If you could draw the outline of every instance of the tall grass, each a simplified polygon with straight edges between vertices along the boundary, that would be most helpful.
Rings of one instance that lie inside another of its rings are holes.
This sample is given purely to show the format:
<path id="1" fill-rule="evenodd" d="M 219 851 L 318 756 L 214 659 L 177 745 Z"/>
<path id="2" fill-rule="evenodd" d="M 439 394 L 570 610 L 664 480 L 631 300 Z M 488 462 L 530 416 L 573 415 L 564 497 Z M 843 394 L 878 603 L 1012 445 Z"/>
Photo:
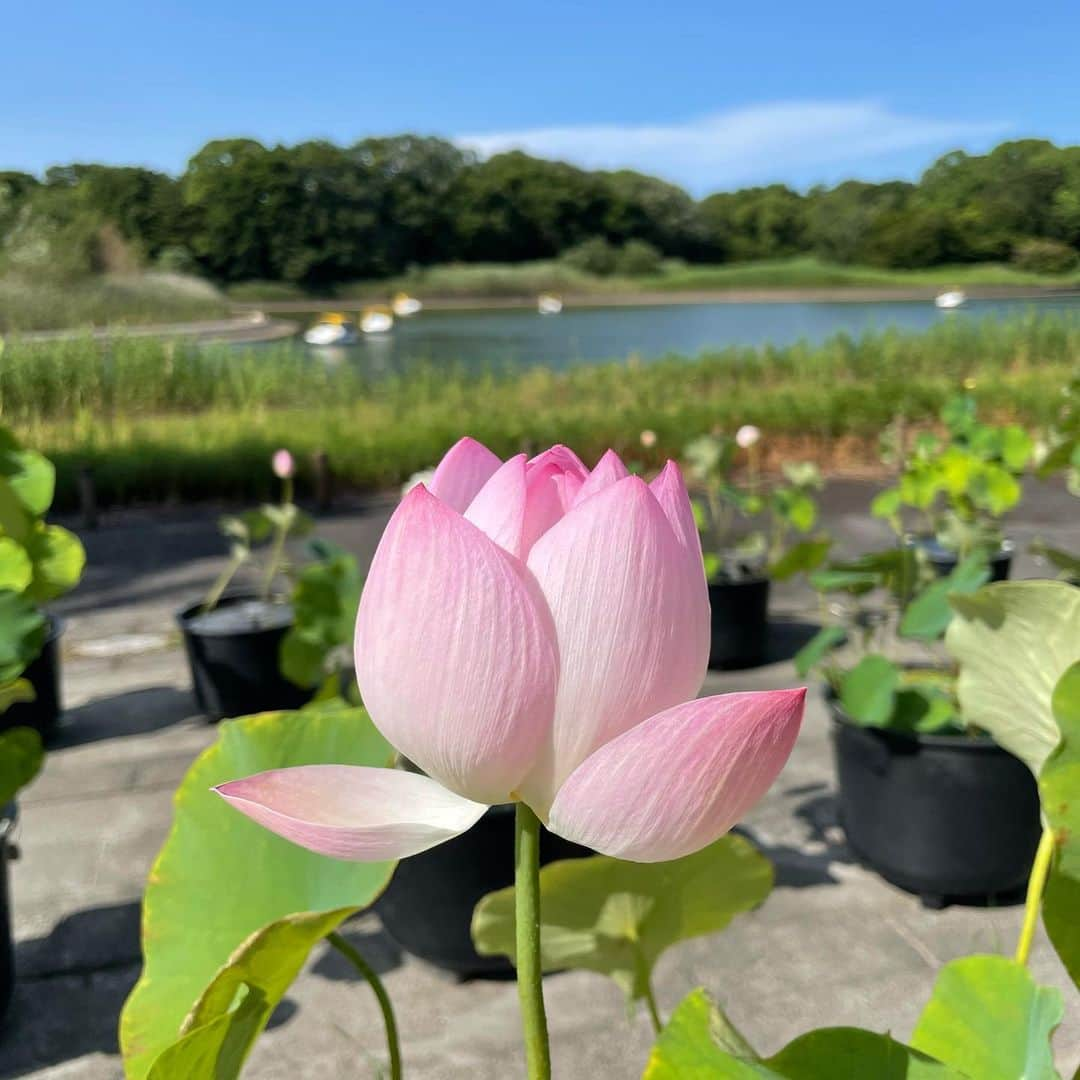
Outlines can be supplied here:
<path id="1" fill-rule="evenodd" d="M 0 419 L 58 462 L 59 500 L 70 505 L 77 466 L 93 464 L 103 500 L 258 497 L 268 484 L 267 459 L 274 448 L 286 445 L 303 459 L 318 448 L 326 451 L 339 478 L 357 488 L 383 488 L 428 465 L 459 435 L 472 433 L 503 454 L 556 441 L 571 443 L 586 457 L 596 458 L 608 445 L 652 464 L 679 452 L 689 437 L 751 421 L 764 429 L 776 445 L 832 463 L 838 445 L 867 456 L 883 426 L 899 412 L 917 421 L 931 418 L 964 380 L 975 379 L 975 393 L 988 413 L 1036 426 L 1049 422 L 1059 405 L 1061 385 L 1080 368 L 1080 322 L 1059 317 L 1026 316 L 1003 323 L 948 321 L 919 336 L 892 330 L 855 339 L 841 334 L 820 345 L 728 349 L 691 359 L 671 357 L 650 363 L 615 361 L 557 372 L 541 367 L 514 372 L 422 367 L 403 375 L 371 379 L 355 366 L 329 368 L 292 348 L 206 349 L 141 340 L 119 340 L 106 347 L 87 341 L 41 346 L 9 344 L 0 364 Z M 657 432 L 657 445 L 646 456 L 637 439 L 645 427 Z"/>
<path id="2" fill-rule="evenodd" d="M 227 301 L 212 285 L 199 279 L 175 274 L 147 274 L 92 277 L 63 283 L 0 276 L 0 333 L 76 328 L 121 323 L 135 324 L 180 322 L 221 317 L 229 311 Z"/>

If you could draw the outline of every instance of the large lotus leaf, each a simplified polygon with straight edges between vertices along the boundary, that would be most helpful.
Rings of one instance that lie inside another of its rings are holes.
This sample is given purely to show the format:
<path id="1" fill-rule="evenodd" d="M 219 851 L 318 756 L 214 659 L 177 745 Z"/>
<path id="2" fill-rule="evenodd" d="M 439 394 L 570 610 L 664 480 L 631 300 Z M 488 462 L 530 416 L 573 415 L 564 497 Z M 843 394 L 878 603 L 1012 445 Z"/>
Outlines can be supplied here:
<path id="1" fill-rule="evenodd" d="M 85 564 L 85 551 L 78 537 L 63 527 L 52 525 L 39 525 L 30 534 L 26 547 L 33 565 L 33 579 L 27 592 L 28 597 L 40 603 L 54 599 L 73 589 L 79 583 Z"/>
<path id="2" fill-rule="evenodd" d="M 644 996 L 654 964 L 663 951 L 677 942 L 722 930 L 735 915 L 759 905 L 772 889 L 772 865 L 743 837 L 727 836 L 693 855 L 667 862 L 642 865 L 601 856 L 552 863 L 540 870 L 542 962 L 546 970 L 580 968 L 611 976 L 632 1000 Z M 515 956 L 514 888 L 510 887 L 484 897 L 475 910 L 472 927 L 473 939 L 479 954 Z"/>
<path id="3" fill-rule="evenodd" d="M 1001 955 L 968 956 L 948 963 L 940 972 L 931 997 L 923 1010 L 912 1037 L 912 1046 L 979 1080 L 1057 1080 L 1050 1038 L 1063 1016 L 1064 1007 L 1060 991 L 1036 984 L 1025 966 Z"/>
<path id="4" fill-rule="evenodd" d="M 16 680 L 28 663 L 40 653 L 46 635 L 46 623 L 44 617 L 34 604 L 21 595 L 8 590 L 0 590 L 0 685 Z"/>
<path id="5" fill-rule="evenodd" d="M 319 856 L 281 839 L 235 811 L 210 790 L 214 785 L 275 767 L 323 763 L 389 765 L 393 753 L 361 709 L 332 708 L 294 713 L 269 713 L 222 723 L 217 741 L 195 761 L 175 795 L 175 819 L 170 833 L 150 873 L 143 908 L 144 970 L 121 1015 L 120 1038 L 128 1080 L 143 1080 L 157 1055 L 175 1041 L 185 1017 L 226 961 L 250 935 L 287 915 L 366 906 L 378 896 L 392 874 L 393 864 L 344 862 Z"/>
<path id="6" fill-rule="evenodd" d="M 1055 830 L 1058 844 L 1043 898 L 1043 916 L 1048 935 L 1076 985 L 1080 988 L 1080 661 L 1070 667 L 1058 682 L 1052 700 L 1054 718 L 1061 732 L 1061 743 L 1044 766 L 1040 779 L 1040 791 L 1043 808 L 1050 827 Z"/>
<path id="7" fill-rule="evenodd" d="M 0 735 L 0 809 L 10 802 L 20 790 L 35 778 L 43 763 L 44 753 L 40 736 L 36 730 L 28 727 L 14 727 Z M 1 693 L 7 688 L 0 688 Z"/>
<path id="8" fill-rule="evenodd" d="M 211 1077 L 215 1080 L 235 1080 L 256 1040 L 315 945 L 358 910 L 355 906 L 322 913 L 307 913 L 289 916 L 261 929 L 244 942 L 203 993 L 183 1023 L 180 1037 L 157 1057 L 149 1074 L 149 1080 L 188 1080 L 193 1077 Z"/>
<path id="9" fill-rule="evenodd" d="M 950 599 L 956 613 L 946 635 L 946 646 L 961 666 L 956 690 L 965 720 L 987 731 L 999 744 L 1026 762 L 1036 776 L 1061 737 L 1051 709 L 1051 694 L 1067 668 L 1080 659 L 1080 589 L 1062 582 L 1044 581 L 1000 582 L 984 587 L 970 597 L 954 596 Z"/>
<path id="10" fill-rule="evenodd" d="M 652 1051 L 642 1080 L 842 1080 L 968 1080 L 962 1073 L 886 1036 L 854 1028 L 821 1029 L 800 1036 L 771 1058 L 761 1060 L 702 989 L 693 991 L 676 1009 Z"/>

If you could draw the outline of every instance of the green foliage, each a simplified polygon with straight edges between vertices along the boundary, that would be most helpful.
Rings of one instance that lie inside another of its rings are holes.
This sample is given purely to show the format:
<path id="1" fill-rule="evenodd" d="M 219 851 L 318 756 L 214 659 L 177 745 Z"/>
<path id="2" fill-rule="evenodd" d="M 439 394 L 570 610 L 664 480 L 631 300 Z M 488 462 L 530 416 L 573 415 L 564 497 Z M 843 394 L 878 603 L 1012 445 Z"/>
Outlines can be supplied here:
<path id="1" fill-rule="evenodd" d="M 773 886 L 772 865 L 742 837 L 726 836 L 698 853 L 677 860 L 651 864 L 630 863 L 602 856 L 551 863 L 540 870 L 542 962 L 545 970 L 584 969 L 611 976 L 631 1002 L 648 995 L 652 970 L 662 953 L 677 942 L 722 930 L 735 915 L 761 904 Z M 472 937 L 479 954 L 515 956 L 514 891 L 512 887 L 485 896 L 474 911 Z"/>
<path id="2" fill-rule="evenodd" d="M 911 1040 L 912 1046 L 954 1068 L 960 1075 L 987 1080 L 1057 1080 L 1050 1040 L 1063 1015 L 1063 1002 L 1059 990 L 1037 985 L 1023 965 L 1002 956 L 969 956 L 950 962 L 941 970 L 932 995 L 920 1017 Z"/>
<path id="3" fill-rule="evenodd" d="M 963 560 L 946 576 L 931 583 L 906 606 L 899 627 L 900 635 L 914 640 L 931 641 L 939 639 L 945 632 L 953 616 L 950 601 L 951 597 L 968 595 L 974 592 L 989 580 L 990 569 L 984 554 L 976 552 Z"/>
<path id="4" fill-rule="evenodd" d="M 360 908 L 353 906 L 328 911 L 294 914 L 271 923 L 247 938 L 196 1001 L 181 1026 L 178 1039 L 156 1056 L 147 1080 L 188 1080 L 193 1077 L 212 1077 L 216 1080 L 237 1080 L 247 1056 L 278 1003 L 300 971 L 312 948 Z"/>
<path id="5" fill-rule="evenodd" d="M 1078 260 L 1078 252 L 1072 245 L 1055 240 L 1042 237 L 1018 241 L 1013 248 L 1011 260 L 1019 269 L 1041 274 L 1061 274 L 1074 270 Z"/>
<path id="6" fill-rule="evenodd" d="M 951 599 L 956 615 L 945 636 L 946 646 L 961 666 L 956 690 L 965 718 L 990 734 L 998 743 L 1025 762 L 1037 777 L 1061 738 L 1051 705 L 1054 688 L 1070 666 L 1080 659 L 1080 589 L 1060 582 L 1024 581 L 990 584 L 971 596 L 959 596 Z"/>
<path id="7" fill-rule="evenodd" d="M 0 688 L 16 680 L 27 665 L 39 654 L 44 643 L 47 627 L 45 618 L 35 605 L 24 596 L 9 590 L 0 590 Z"/>
<path id="8" fill-rule="evenodd" d="M 13 800 L 20 790 L 34 780 L 40 770 L 44 759 L 44 752 L 40 736 L 36 730 L 26 727 L 14 727 L 0 734 L 0 810 Z M 5 704 L 0 700 L 0 714 Z"/>
<path id="9" fill-rule="evenodd" d="M 747 426 L 739 430 L 750 435 L 741 448 L 735 436 L 715 432 L 695 438 L 684 446 L 683 455 L 690 480 L 702 494 L 693 500 L 695 521 L 701 535 L 706 572 L 708 579 L 735 581 L 766 571 L 779 580 L 815 569 L 824 560 L 832 542 L 824 535 L 793 543 L 792 534 L 808 534 L 818 520 L 817 504 L 811 493 L 825 486 L 817 466 L 809 462 L 783 464 L 783 481 L 766 482 L 760 475 L 760 432 Z M 735 472 L 745 454 L 745 478 L 741 483 Z"/>
<path id="10" fill-rule="evenodd" d="M 860 725 L 880 727 L 887 726 L 893 714 L 894 699 L 900 680 L 899 668 L 886 658 L 875 653 L 864 657 L 842 677 L 840 688 L 840 700 L 848 716 Z"/>
<path id="11" fill-rule="evenodd" d="M 661 273 L 663 258 L 661 251 L 655 246 L 647 241 L 639 239 L 630 239 L 623 245 L 616 258 L 616 272 L 629 278 L 638 278 Z"/>
<path id="12" fill-rule="evenodd" d="M 1042 805 L 1049 825 L 1055 832 L 1057 846 L 1043 898 L 1043 917 L 1048 935 L 1075 984 L 1080 988 L 1080 922 L 1076 919 L 1080 906 L 1080 659 L 1066 670 L 1056 684 L 1051 701 L 1052 714 L 1061 734 L 1061 742 L 1044 765 L 1039 780 Z"/>
<path id="13" fill-rule="evenodd" d="M 144 971 L 122 1010 L 120 1038 L 128 1080 L 145 1078 L 158 1055 L 177 1040 L 186 1017 L 203 997 L 206 1021 L 228 1027 L 236 1022 L 252 1038 L 265 1020 L 264 1005 L 252 993 L 242 1015 L 230 1019 L 223 1012 L 224 987 L 247 980 L 263 953 L 239 955 L 232 975 L 221 972 L 236 950 L 269 925 L 297 913 L 325 914 L 332 919 L 343 908 L 354 910 L 372 902 L 388 882 L 393 867 L 385 863 L 353 863 L 324 858 L 289 843 L 232 810 L 210 789 L 215 785 L 271 768 L 321 763 L 388 766 L 393 753 L 362 710 L 328 706 L 296 713 L 271 713 L 222 723 L 217 741 L 195 761 L 176 793 L 174 825 L 150 873 L 143 906 Z M 301 925 L 298 940 L 285 928 L 291 964 L 297 960 L 304 932 Z M 274 988 L 252 975 L 252 984 L 270 999 Z M 275 948 L 279 931 L 267 930 L 266 948 Z M 208 989 L 220 972 L 223 981 Z"/>
<path id="14" fill-rule="evenodd" d="M 10 423 L 57 463 L 57 506 L 76 506 L 78 469 L 90 463 L 102 502 L 268 498 L 274 494 L 266 463 L 276 448 L 287 444 L 299 461 L 325 449 L 341 484 L 362 489 L 389 489 L 435 460 L 463 433 L 473 433 L 505 457 L 520 451 L 524 440 L 539 445 L 565 440 L 594 462 L 608 446 L 657 469 L 696 435 L 751 422 L 768 432 L 771 445 L 783 447 L 790 438 L 823 454 L 841 436 L 867 447 L 898 412 L 913 420 L 933 419 L 963 377 L 978 372 L 980 408 L 1033 425 L 1049 423 L 1057 415 L 1060 386 L 1071 376 L 1080 344 L 1080 326 L 1052 317 L 1027 317 L 1002 324 L 948 321 L 924 335 L 889 332 L 774 349 L 732 348 L 690 360 L 674 357 L 639 365 L 591 364 L 560 371 L 537 369 L 514 371 L 425 366 L 377 379 L 358 365 L 315 365 L 293 348 L 244 350 L 118 339 L 106 349 L 90 340 L 34 346 L 8 341 L 0 365 L 0 407 Z M 657 431 L 657 446 L 644 455 L 636 435 L 646 427 Z M 297 481 L 302 492 L 310 478 L 301 472 Z"/>
<path id="15" fill-rule="evenodd" d="M 820 1029 L 799 1037 L 769 1059 L 763 1060 L 737 1031 L 703 989 L 693 990 L 679 1005 L 653 1048 L 642 1080 L 837 1080 L 841 1078 L 885 1080 L 971 1080 L 960 1072 L 886 1036 L 853 1028 Z"/>
<path id="16" fill-rule="evenodd" d="M 281 643 L 280 666 L 284 675 L 299 686 L 316 688 L 328 678 L 334 679 L 351 666 L 351 647 L 363 579 L 354 556 L 325 541 L 313 540 L 309 545 L 315 561 L 302 568 L 297 575 L 291 598 L 295 622 Z"/>
<path id="17" fill-rule="evenodd" d="M 564 251 L 560 257 L 566 264 L 582 272 L 605 278 L 614 273 L 619 259 L 619 252 L 605 237 L 592 237 Z"/>
<path id="18" fill-rule="evenodd" d="M 905 463 L 896 487 L 879 495 L 870 507 L 873 514 L 888 521 L 899 534 L 902 530 L 901 508 L 908 507 L 924 515 L 941 546 L 965 555 L 979 549 L 994 549 L 1002 542 L 998 520 L 1019 502 L 1022 492 L 1019 479 L 1033 455 L 1034 442 L 1023 428 L 1015 424 L 993 426 L 978 421 L 975 399 L 968 394 L 950 399 L 940 412 L 947 434 L 942 438 L 926 432 L 920 435 Z"/>

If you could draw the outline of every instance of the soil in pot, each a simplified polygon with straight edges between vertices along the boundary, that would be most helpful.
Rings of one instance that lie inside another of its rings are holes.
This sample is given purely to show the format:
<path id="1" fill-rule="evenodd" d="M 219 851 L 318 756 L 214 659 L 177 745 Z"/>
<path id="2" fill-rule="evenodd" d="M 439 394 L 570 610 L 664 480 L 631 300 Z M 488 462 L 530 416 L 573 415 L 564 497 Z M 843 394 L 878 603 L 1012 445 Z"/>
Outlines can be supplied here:
<path id="1" fill-rule="evenodd" d="M 434 848 L 400 862 L 389 886 L 375 906 L 388 933 L 404 950 L 440 968 L 464 977 L 481 975 L 509 976 L 513 969 L 504 957 L 481 957 L 473 948 L 470 929 L 474 907 L 483 896 L 514 883 L 514 808 L 512 804 L 493 806 L 470 831 Z M 541 864 L 594 854 L 588 850 L 543 830 L 541 834 Z"/>
<path id="2" fill-rule="evenodd" d="M 311 699 L 312 691 L 297 686 L 283 676 L 279 668 L 280 642 L 294 622 L 290 604 L 262 600 L 252 595 L 239 593 L 225 596 L 211 612 L 203 612 L 201 603 L 192 604 L 180 611 L 177 617 L 182 632 L 191 670 L 195 697 L 199 707 L 211 721 L 265 711 L 298 708 Z"/>
<path id="3" fill-rule="evenodd" d="M 14 858 L 14 848 L 9 838 L 14 822 L 14 810 L 10 807 L 0 807 L 0 1022 L 5 1017 L 14 989 L 14 952 L 8 869 L 9 862 Z"/>
<path id="4" fill-rule="evenodd" d="M 958 553 L 945 547 L 932 537 L 918 537 L 913 542 L 926 553 L 927 557 L 937 576 L 944 577 L 951 573 L 958 565 L 959 559 Z M 1006 541 L 989 558 L 991 582 L 1003 581 L 1009 578 L 1014 547 L 1010 542 Z"/>
<path id="5" fill-rule="evenodd" d="M 832 701 L 834 749 L 837 769 L 839 817 L 850 847 L 860 861 L 897 886 L 921 896 L 927 906 L 938 907 L 953 901 L 984 902 L 993 898 L 1011 898 L 1024 890 L 1041 833 L 1038 793 L 1033 775 L 1021 762 L 985 736 L 910 735 L 854 725 Z"/>
<path id="6" fill-rule="evenodd" d="M 763 575 L 736 581 L 719 581 L 710 583 L 708 589 L 711 611 L 711 638 L 709 668 L 725 670 L 749 668 L 763 664 L 767 657 L 769 623 L 768 623 L 769 579 Z"/>
<path id="7" fill-rule="evenodd" d="M 61 714 L 60 677 L 60 639 L 64 629 L 64 621 L 54 616 L 48 616 L 49 626 L 48 633 L 40 653 L 26 668 L 21 676 L 31 683 L 36 694 L 33 701 L 16 703 L 0 714 L 0 732 L 18 726 L 27 726 L 36 729 L 45 742 L 55 733 Z"/>

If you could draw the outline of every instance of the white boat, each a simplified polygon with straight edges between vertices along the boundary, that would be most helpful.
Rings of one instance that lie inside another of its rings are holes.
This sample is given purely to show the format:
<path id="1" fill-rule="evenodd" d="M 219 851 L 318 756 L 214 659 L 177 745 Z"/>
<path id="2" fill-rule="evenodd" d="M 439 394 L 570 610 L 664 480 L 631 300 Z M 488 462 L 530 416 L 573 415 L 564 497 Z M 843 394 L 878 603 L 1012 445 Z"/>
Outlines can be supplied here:
<path id="1" fill-rule="evenodd" d="M 317 346 L 330 346 L 348 344 L 355 342 L 358 336 L 355 324 L 344 315 L 340 313 L 328 313 L 320 317 L 317 322 L 304 333 L 303 338 L 306 344 Z"/>
<path id="2" fill-rule="evenodd" d="M 538 298 L 537 304 L 538 312 L 543 315 L 552 315 L 561 313 L 563 306 L 562 300 L 557 296 L 549 294 L 541 294 Z"/>
<path id="3" fill-rule="evenodd" d="M 398 292 L 394 297 L 392 301 L 392 307 L 393 315 L 399 317 L 408 317 L 419 313 L 422 309 L 423 305 L 421 301 L 402 292 Z"/>
<path id="4" fill-rule="evenodd" d="M 963 306 L 967 301 L 966 293 L 961 290 L 950 290 L 937 295 L 934 302 L 937 308 L 944 310 L 954 310 Z"/>
<path id="5" fill-rule="evenodd" d="M 374 308 L 363 311 L 360 322 L 360 328 L 364 334 L 379 334 L 388 332 L 393 328 L 394 316 L 390 311 L 380 308 Z"/>

